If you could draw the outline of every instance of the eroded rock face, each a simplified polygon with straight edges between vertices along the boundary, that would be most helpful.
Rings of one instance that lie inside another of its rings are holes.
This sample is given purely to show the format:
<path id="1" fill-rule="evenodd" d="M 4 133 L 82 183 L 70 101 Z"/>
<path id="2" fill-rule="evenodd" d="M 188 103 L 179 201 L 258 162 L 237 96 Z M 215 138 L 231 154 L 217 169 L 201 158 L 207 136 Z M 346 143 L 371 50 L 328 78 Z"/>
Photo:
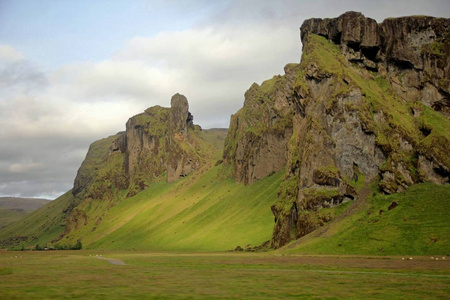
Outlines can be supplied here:
<path id="1" fill-rule="evenodd" d="M 449 20 L 426 17 L 409 17 L 386 20 L 381 24 L 356 12 L 349 12 L 333 19 L 311 19 L 304 22 L 301 28 L 303 51 L 301 65 L 287 65 L 284 76 L 275 77 L 259 86 L 255 84 L 246 92 L 244 106 L 231 119 L 223 157 L 224 165 L 238 182 L 249 184 L 284 167 L 286 171 L 285 179 L 280 187 L 279 201 L 271 207 L 276 219 L 271 246 L 277 248 L 322 226 L 333 219 L 333 215 L 323 213 L 322 209 L 332 207 L 359 197 L 367 185 L 376 182 L 384 193 L 400 192 L 416 182 L 429 181 L 442 184 L 449 183 L 450 155 L 445 149 L 450 142 L 448 135 L 449 101 Z"/>
<path id="2" fill-rule="evenodd" d="M 189 131 L 194 129 L 193 118 L 189 111 L 188 101 L 185 96 L 177 94 L 172 97 L 170 109 L 158 106 L 152 107 L 128 120 L 126 124 L 126 131 L 109 138 L 98 141 L 92 144 L 75 180 L 73 194 L 80 197 L 98 199 L 114 197 L 110 191 L 112 187 L 120 190 L 129 189 L 128 196 L 132 196 L 141 190 L 146 188 L 149 182 L 156 180 L 166 174 L 166 179 L 170 182 L 185 176 L 198 169 L 202 163 L 196 152 L 196 143 L 190 138 Z M 111 171 L 102 171 L 102 169 L 111 169 Z"/>
<path id="3" fill-rule="evenodd" d="M 188 132 L 188 128 L 193 125 L 193 117 L 189 111 L 189 106 L 186 97 L 177 93 L 171 99 L 171 116 L 170 123 L 171 131 L 175 133 L 179 133 L 187 137 Z"/>
<path id="4" fill-rule="evenodd" d="M 189 136 L 189 130 L 194 130 L 193 117 L 189 111 L 189 107 L 188 102 L 185 96 L 176 93 L 171 100 L 171 108 L 153 107 L 147 110 L 144 114 L 138 115 L 130 119 L 127 123 L 127 150 L 126 154 L 127 168 L 130 178 L 135 177 L 138 172 L 137 181 L 140 182 L 142 177 L 147 178 L 157 178 L 167 172 L 167 180 L 171 182 L 187 175 L 200 167 L 200 160 L 195 153 L 195 146 Z"/>
<path id="5" fill-rule="evenodd" d="M 413 101 L 417 100 L 434 109 L 443 112 L 448 118 L 450 114 L 450 44 L 450 19 L 421 16 L 394 18 L 388 18 L 380 24 L 358 12 L 347 12 L 337 18 L 331 19 L 308 19 L 301 25 L 301 36 L 303 44 L 307 43 L 308 34 L 315 34 L 323 36 L 338 46 L 350 62 L 355 63 L 370 70 L 387 74 L 392 85 L 403 98 L 408 101 Z"/>
<path id="6" fill-rule="evenodd" d="M 450 155 L 443 150 L 450 141 L 446 132 L 450 129 L 448 119 L 449 96 L 448 91 L 449 52 L 448 39 L 450 26 L 449 19 L 439 19 L 428 17 L 409 17 L 385 20 L 381 25 L 357 12 L 348 12 L 335 19 L 311 19 L 304 22 L 301 28 L 303 52 L 299 73 L 293 87 L 293 96 L 289 105 L 294 109 L 293 132 L 289 145 L 285 180 L 280 187 L 279 200 L 272 208 L 276 220 L 271 246 L 277 248 L 292 240 L 308 234 L 331 220 L 333 216 L 322 213 L 322 209 L 335 206 L 347 201 L 358 198 L 363 185 L 376 182 L 384 193 L 400 192 L 416 182 L 429 181 L 441 184 L 449 183 Z"/>
<path id="7" fill-rule="evenodd" d="M 292 88 L 298 69 L 297 63 L 285 66 L 285 76 L 276 76 L 270 80 L 263 82 L 261 86 L 254 83 L 245 94 L 244 107 L 237 113 L 231 117 L 230 126 L 225 144 L 223 158 L 224 166 L 229 169 L 236 181 L 248 184 L 281 170 L 285 167 L 288 154 L 288 144 L 289 138 L 292 134 L 292 122 L 293 112 L 291 106 Z"/>

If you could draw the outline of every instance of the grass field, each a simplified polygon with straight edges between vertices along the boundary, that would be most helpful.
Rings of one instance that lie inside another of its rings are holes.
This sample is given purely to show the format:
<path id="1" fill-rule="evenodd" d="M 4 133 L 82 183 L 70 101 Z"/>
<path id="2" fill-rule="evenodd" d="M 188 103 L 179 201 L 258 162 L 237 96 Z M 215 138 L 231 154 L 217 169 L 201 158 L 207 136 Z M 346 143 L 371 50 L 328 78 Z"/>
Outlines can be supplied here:
<path id="1" fill-rule="evenodd" d="M 302 256 L 278 256 L 273 253 L 268 254 L 248 253 L 213 253 L 203 254 L 181 253 L 106 252 L 81 250 L 76 251 L 22 252 L 0 252 L 0 299 L 72 298 L 87 299 L 148 299 L 152 298 L 165 299 L 224 299 L 228 298 L 245 299 L 278 298 L 331 299 L 342 298 L 353 299 L 448 299 L 450 295 L 450 260 L 432 260 L 428 257 L 416 257 L 412 260 L 404 260 L 400 257 Z M 97 259 L 96 255 L 123 261 L 127 265 L 116 265 L 102 259 Z"/>

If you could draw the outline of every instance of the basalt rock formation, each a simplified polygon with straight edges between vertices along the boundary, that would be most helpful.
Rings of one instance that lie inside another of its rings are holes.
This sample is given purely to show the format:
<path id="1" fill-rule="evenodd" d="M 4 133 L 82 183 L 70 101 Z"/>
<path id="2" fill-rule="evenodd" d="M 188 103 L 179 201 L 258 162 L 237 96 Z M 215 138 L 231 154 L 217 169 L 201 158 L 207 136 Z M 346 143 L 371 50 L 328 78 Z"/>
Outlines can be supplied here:
<path id="1" fill-rule="evenodd" d="M 244 107 L 231 117 L 230 125 L 225 145 L 223 157 L 224 165 L 231 173 L 237 181 L 248 184 L 281 170 L 285 167 L 288 155 L 288 141 L 292 133 L 292 124 L 293 112 L 290 106 L 292 95 L 292 89 L 298 70 L 299 64 L 290 64 L 285 67 L 285 76 L 276 76 L 264 82 L 259 86 L 255 82 L 245 94 Z"/>
<path id="2" fill-rule="evenodd" d="M 126 131 L 121 132 L 114 136 L 92 143 L 85 160 L 78 171 L 74 184 L 73 195 L 83 198 L 99 199 L 112 196 L 112 189 L 123 190 L 129 189 L 128 196 L 133 195 L 147 187 L 149 182 L 165 178 L 169 183 L 189 174 L 201 166 L 202 160 L 197 154 L 198 143 L 195 138 L 191 136 L 190 131 L 200 130 L 200 126 L 194 126 L 193 117 L 189 111 L 188 101 L 185 96 L 176 93 L 171 100 L 171 109 L 158 106 L 151 107 L 144 112 L 129 119 L 126 124 Z"/>
<path id="3" fill-rule="evenodd" d="M 341 51 L 350 62 L 375 72 L 379 72 L 389 78 L 390 83 L 400 97 L 408 101 L 419 101 L 428 106 L 449 116 L 450 110 L 449 98 L 450 92 L 450 64 L 449 19 L 418 16 L 386 19 L 381 24 L 356 12 L 348 12 L 334 19 L 308 19 L 301 25 L 301 36 L 303 44 L 307 43 L 309 34 L 316 34 L 324 37 L 334 44 L 339 45 Z"/>
<path id="4" fill-rule="evenodd" d="M 248 184 L 273 171 L 286 168 L 285 180 L 280 187 L 278 202 L 272 208 L 275 218 L 272 246 L 277 248 L 318 228 L 331 220 L 332 215 L 323 211 L 347 201 L 357 200 L 369 184 L 376 183 L 383 193 L 393 193 L 401 191 L 414 183 L 429 181 L 441 184 L 449 183 L 450 155 L 446 148 L 450 144 L 449 127 L 449 38 L 450 20 L 427 17 L 408 17 L 386 20 L 381 24 L 356 12 L 348 12 L 335 19 L 307 19 L 301 27 L 303 51 L 300 65 L 288 65 L 284 76 L 275 78 L 259 86 L 253 85 L 246 94 L 244 106 L 236 115 L 232 116 L 224 153 L 224 166 L 230 169 L 236 180 Z M 284 151 L 272 151 L 273 147 Z"/>

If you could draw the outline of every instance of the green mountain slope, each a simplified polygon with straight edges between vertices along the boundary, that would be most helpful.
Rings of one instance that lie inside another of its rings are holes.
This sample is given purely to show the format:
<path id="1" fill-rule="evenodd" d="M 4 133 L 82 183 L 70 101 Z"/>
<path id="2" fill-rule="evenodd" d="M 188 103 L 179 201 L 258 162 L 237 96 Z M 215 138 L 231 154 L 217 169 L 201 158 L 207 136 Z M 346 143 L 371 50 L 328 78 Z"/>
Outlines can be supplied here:
<path id="1" fill-rule="evenodd" d="M 131 198 L 125 200 L 113 207 L 100 220 L 89 217 L 106 208 L 100 203 L 91 202 L 80 208 L 86 212 L 89 220 L 86 225 L 77 230 L 72 231 L 65 240 L 69 245 L 80 238 L 86 248 L 117 249 L 191 250 L 201 251 L 212 250 L 224 250 L 233 249 L 239 245 L 243 247 L 247 245 L 256 246 L 270 239 L 273 225 L 273 218 L 269 207 L 276 202 L 278 187 L 282 179 L 282 174 L 278 173 L 264 179 L 250 186 L 246 186 L 235 183 L 233 179 L 219 180 L 218 176 L 221 166 L 212 168 L 203 174 L 183 179 L 175 183 L 160 182 Z"/>
<path id="2" fill-rule="evenodd" d="M 450 186 L 440 186 L 429 183 L 424 183 L 413 186 L 401 193 L 390 195 L 379 195 L 370 199 L 364 208 L 345 218 L 332 223 L 318 232 L 310 234 L 279 250 L 283 253 L 334 254 L 392 255 L 404 254 L 417 255 L 445 255 L 450 254 L 450 229 L 448 222 L 450 215 Z"/>

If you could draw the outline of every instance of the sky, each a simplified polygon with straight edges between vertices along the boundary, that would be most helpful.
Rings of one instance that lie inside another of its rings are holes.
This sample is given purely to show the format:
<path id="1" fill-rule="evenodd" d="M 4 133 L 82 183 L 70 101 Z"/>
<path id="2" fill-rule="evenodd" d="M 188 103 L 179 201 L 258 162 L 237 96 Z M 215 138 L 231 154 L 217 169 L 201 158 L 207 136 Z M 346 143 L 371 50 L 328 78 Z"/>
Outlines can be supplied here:
<path id="1" fill-rule="evenodd" d="M 283 72 L 283 68 L 287 63 L 300 62 L 301 50 L 299 28 L 304 20 L 313 17 L 336 17 L 348 10 L 359 11 L 381 23 L 385 18 L 412 15 L 427 15 L 450 18 L 450 0 L 406 1 L 356 1 L 308 0 L 254 1 L 170 0 L 166 1 L 108 0 L 0 0 L 0 196 L 41 197 L 53 199 L 72 188 L 76 173 L 92 142 L 124 130 L 127 119 L 153 105 L 170 106 L 170 97 L 179 92 L 187 97 L 195 123 L 205 128 L 228 127 L 230 116 L 243 106 L 245 92 L 253 82 L 259 83 Z"/>

